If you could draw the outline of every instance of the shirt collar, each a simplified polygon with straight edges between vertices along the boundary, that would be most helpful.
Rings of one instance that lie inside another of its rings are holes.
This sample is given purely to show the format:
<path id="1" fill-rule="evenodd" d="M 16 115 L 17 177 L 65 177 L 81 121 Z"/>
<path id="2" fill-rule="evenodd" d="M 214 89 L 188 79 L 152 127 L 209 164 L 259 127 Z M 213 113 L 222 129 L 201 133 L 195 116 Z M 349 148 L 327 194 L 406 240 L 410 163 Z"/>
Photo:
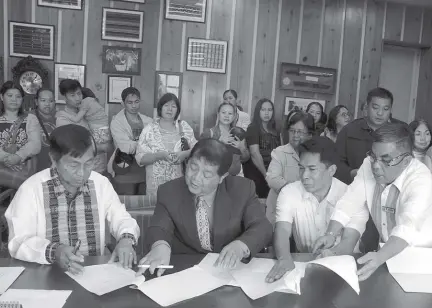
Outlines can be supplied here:
<path id="1" fill-rule="evenodd" d="M 205 203 L 208 207 L 211 207 L 213 205 L 215 197 L 216 197 L 217 189 L 215 191 L 210 194 L 203 196 L 199 196 L 195 195 L 195 203 L 197 206 L 199 199 L 203 199 Z"/>
<path id="2" fill-rule="evenodd" d="M 395 187 L 400 191 L 402 190 L 402 186 L 407 176 L 408 172 L 408 170 L 412 165 L 414 161 L 414 158 L 412 158 L 410 163 L 409 164 L 402 172 L 390 185 L 396 186 Z"/>
<path id="3" fill-rule="evenodd" d="M 325 201 L 333 205 L 335 205 L 340 194 L 337 193 L 336 184 L 335 185 L 336 180 L 333 176 L 331 186 L 327 194 L 324 198 L 319 204 L 323 203 Z M 310 193 L 305 190 L 303 185 L 301 185 L 303 192 L 302 190 L 302 195 L 303 199 L 306 199 L 312 201 L 318 201 L 316 197 L 311 193 Z"/>

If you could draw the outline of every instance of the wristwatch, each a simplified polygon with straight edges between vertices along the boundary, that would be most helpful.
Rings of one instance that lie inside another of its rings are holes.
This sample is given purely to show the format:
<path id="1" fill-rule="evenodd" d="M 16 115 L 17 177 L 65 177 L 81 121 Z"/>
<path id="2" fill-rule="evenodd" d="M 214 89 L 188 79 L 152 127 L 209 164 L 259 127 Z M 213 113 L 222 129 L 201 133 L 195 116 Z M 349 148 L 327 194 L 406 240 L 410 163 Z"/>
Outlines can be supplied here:
<path id="1" fill-rule="evenodd" d="M 334 237 L 336 239 L 337 236 L 334 232 L 330 231 L 331 232 L 326 232 L 325 235 L 330 235 Z"/>
<path id="2" fill-rule="evenodd" d="M 134 235 L 129 233 L 125 233 L 123 234 L 122 234 L 118 241 L 118 242 L 123 239 L 127 239 L 130 240 L 133 247 L 136 248 L 137 244 L 137 242 Z"/>

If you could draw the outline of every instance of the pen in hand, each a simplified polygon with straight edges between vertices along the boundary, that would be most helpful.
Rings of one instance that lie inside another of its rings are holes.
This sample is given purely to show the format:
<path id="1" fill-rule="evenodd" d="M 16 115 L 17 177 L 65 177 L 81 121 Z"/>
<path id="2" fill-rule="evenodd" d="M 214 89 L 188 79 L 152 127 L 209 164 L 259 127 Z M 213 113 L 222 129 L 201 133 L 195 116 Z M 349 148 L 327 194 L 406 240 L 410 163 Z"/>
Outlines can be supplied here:
<path id="1" fill-rule="evenodd" d="M 78 240 L 75 245 L 73 250 L 73 254 L 77 255 L 76 254 L 78 251 L 81 244 L 81 240 Z"/>

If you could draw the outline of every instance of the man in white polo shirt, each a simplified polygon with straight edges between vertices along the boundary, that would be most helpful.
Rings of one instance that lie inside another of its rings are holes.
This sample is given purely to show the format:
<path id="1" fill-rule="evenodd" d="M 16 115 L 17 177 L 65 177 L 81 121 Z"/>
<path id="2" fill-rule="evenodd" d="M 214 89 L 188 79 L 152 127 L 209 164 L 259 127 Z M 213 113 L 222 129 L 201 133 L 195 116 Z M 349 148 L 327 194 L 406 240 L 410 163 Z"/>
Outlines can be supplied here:
<path id="1" fill-rule="evenodd" d="M 409 246 L 432 247 L 432 176 L 429 169 L 412 155 L 413 146 L 409 126 L 403 123 L 389 123 L 374 131 L 372 149 L 361 166 L 353 182 L 348 188 L 346 193 L 337 204 L 326 234 L 316 241 L 314 249 L 324 249 L 332 246 L 338 233 L 346 224 L 351 219 L 352 215 L 360 210 L 371 214 L 374 223 L 372 231 L 369 227 L 362 237 L 361 243 L 367 254 L 356 261 L 363 266 L 357 273 L 360 281 L 364 280 L 374 273 L 377 268 Z M 385 243 L 378 251 L 378 242 Z"/>
<path id="2" fill-rule="evenodd" d="M 266 282 L 273 282 L 283 277 L 286 272 L 295 268 L 290 251 L 289 239 L 292 233 L 299 253 L 311 253 L 316 240 L 325 234 L 337 202 L 345 193 L 347 185 L 333 177 L 336 171 L 337 157 L 336 147 L 332 141 L 325 137 L 314 137 L 299 146 L 300 168 L 300 181 L 286 185 L 281 191 L 277 200 L 276 213 L 276 222 L 274 240 L 274 246 L 277 258 L 277 262 L 266 278 Z M 352 253 L 364 229 L 369 214 L 360 211 L 358 215 L 353 217 L 346 226 L 341 236 L 341 243 L 319 253 L 323 255 L 339 255 Z"/>

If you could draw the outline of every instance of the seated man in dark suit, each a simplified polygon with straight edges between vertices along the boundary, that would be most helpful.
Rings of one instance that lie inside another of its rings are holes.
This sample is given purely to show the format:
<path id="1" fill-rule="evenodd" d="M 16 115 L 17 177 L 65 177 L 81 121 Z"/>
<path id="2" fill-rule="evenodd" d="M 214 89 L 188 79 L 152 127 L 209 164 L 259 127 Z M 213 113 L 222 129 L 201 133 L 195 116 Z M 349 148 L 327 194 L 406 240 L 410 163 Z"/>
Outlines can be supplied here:
<path id="1" fill-rule="evenodd" d="M 170 254 L 221 253 L 215 265 L 225 268 L 233 268 L 241 261 L 248 261 L 270 242 L 272 237 L 272 226 L 266 217 L 264 207 L 259 201 L 255 192 L 255 185 L 251 180 L 235 176 L 228 176 L 228 171 L 232 161 L 232 154 L 222 142 L 212 139 L 202 139 L 192 149 L 184 177 L 173 180 L 162 185 L 158 188 L 156 208 L 146 235 L 146 241 L 147 249 L 151 248 L 150 252 L 141 260 L 139 264 L 150 265 L 149 271 L 152 275 L 157 266 L 170 264 Z M 158 269 L 157 276 L 163 275 L 164 269 Z M 138 273 L 146 272 L 144 267 Z"/>

